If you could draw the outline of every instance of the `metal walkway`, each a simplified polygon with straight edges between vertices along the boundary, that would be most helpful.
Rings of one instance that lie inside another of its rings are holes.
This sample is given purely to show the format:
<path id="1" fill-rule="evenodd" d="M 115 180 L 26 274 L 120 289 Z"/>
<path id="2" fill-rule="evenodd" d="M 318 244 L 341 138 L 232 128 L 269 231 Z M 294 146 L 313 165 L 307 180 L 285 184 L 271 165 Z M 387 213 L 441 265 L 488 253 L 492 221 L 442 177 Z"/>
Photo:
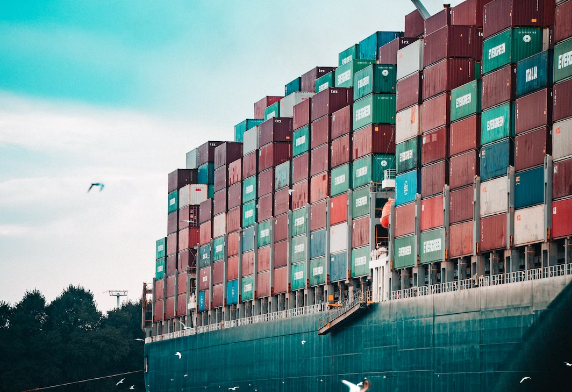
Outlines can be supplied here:
<path id="1" fill-rule="evenodd" d="M 327 312 L 324 317 L 321 318 L 319 324 L 318 335 L 325 335 L 343 325 L 356 316 L 364 312 L 368 311 L 370 306 L 373 302 L 371 300 L 371 292 L 367 290 L 364 296 L 362 291 L 359 291 L 352 299 L 340 304 L 330 304 L 329 306 L 337 309 Z"/>

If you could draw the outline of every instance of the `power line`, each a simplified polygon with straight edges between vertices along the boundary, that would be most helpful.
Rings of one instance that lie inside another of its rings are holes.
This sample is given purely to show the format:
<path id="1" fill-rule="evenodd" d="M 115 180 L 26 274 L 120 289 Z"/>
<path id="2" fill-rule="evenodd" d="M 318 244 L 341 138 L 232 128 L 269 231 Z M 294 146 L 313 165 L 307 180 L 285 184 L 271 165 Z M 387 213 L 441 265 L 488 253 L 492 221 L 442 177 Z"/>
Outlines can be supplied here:
<path id="1" fill-rule="evenodd" d="M 36 388 L 23 391 L 21 392 L 27 392 L 36 391 L 54 388 L 65 386 L 82 383 L 99 380 L 109 378 L 125 375 L 141 372 L 144 370 L 136 370 L 138 371 L 134 371 L 117 374 L 105 376 L 89 379 L 72 382 L 61 384 L 44 387 Z"/>

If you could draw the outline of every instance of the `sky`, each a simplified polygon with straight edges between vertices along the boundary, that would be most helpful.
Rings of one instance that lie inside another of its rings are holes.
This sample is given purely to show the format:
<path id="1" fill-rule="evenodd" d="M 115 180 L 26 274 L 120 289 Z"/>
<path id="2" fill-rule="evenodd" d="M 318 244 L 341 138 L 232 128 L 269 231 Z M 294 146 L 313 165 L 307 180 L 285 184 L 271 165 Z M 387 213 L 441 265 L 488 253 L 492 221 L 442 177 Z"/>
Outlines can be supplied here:
<path id="1" fill-rule="evenodd" d="M 185 153 L 208 140 L 232 140 L 234 125 L 253 116 L 253 103 L 267 95 L 283 95 L 285 84 L 316 66 L 337 66 L 338 53 L 377 31 L 403 31 L 405 15 L 415 9 L 409 0 L 327 0 L 270 2 L 266 0 L 171 0 L 167 2 L 144 0 L 2 0 L 0 8 L 0 192 L 0 301 L 15 303 L 29 290 L 39 289 L 50 302 L 70 284 L 81 285 L 93 292 L 99 308 L 104 311 L 114 308 L 116 301 L 106 290 L 129 290 L 128 299 L 140 299 L 143 282 L 152 282 L 155 264 L 155 240 L 166 235 L 167 217 L 167 173 L 185 165 Z M 431 13 L 441 10 L 442 1 L 424 0 L 424 4 Z M 91 182 L 104 182 L 105 190 L 86 192 Z"/>

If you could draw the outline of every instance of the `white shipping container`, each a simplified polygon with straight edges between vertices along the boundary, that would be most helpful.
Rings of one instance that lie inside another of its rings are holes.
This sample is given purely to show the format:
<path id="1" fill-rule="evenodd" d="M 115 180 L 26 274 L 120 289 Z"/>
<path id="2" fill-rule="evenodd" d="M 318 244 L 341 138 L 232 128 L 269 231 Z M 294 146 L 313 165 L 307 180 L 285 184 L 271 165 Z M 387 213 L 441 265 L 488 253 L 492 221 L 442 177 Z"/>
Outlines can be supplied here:
<path id="1" fill-rule="evenodd" d="M 514 244 L 518 246 L 535 243 L 543 242 L 546 234 L 546 229 L 544 225 L 545 205 L 539 205 L 522 209 L 516 210 L 514 216 Z"/>
<path id="2" fill-rule="evenodd" d="M 198 149 L 196 148 L 187 153 L 186 156 L 186 169 L 197 169 L 198 167 Z"/>
<path id="3" fill-rule="evenodd" d="M 400 143 L 421 135 L 421 122 L 420 105 L 416 105 L 406 109 L 402 110 L 396 114 L 396 144 Z"/>
<path id="4" fill-rule="evenodd" d="M 419 72 L 423 70 L 423 55 L 424 39 L 419 40 L 414 42 L 397 52 L 397 80 L 402 79 L 416 72 Z"/>
<path id="5" fill-rule="evenodd" d="M 179 189 L 179 209 L 180 209 L 189 205 L 198 205 L 204 201 L 208 198 L 208 185 L 204 184 L 191 184 L 183 187 Z"/>
<path id="6" fill-rule="evenodd" d="M 348 234 L 348 223 L 343 223 L 330 227 L 330 252 L 334 253 L 347 250 Z"/>
<path id="7" fill-rule="evenodd" d="M 256 126 L 246 131 L 243 136 L 243 157 L 253 152 L 258 149 L 258 138 L 259 128 L 260 127 Z"/>
<path id="8" fill-rule="evenodd" d="M 222 236 L 227 233 L 226 232 L 226 213 L 222 213 L 217 215 L 213 218 L 213 238 L 217 238 Z"/>
<path id="9" fill-rule="evenodd" d="M 294 92 L 280 100 L 280 117 L 293 117 L 293 107 L 298 104 L 307 99 L 312 97 L 315 93 L 305 92 Z"/>
<path id="10" fill-rule="evenodd" d="M 480 190 L 480 216 L 483 217 L 500 213 L 505 213 L 508 211 L 509 185 L 508 177 L 506 176 L 481 183 Z"/>
<path id="11" fill-rule="evenodd" d="M 572 156 L 572 118 L 571 118 L 553 124 L 552 133 L 552 150 L 553 160 L 556 161 Z"/>

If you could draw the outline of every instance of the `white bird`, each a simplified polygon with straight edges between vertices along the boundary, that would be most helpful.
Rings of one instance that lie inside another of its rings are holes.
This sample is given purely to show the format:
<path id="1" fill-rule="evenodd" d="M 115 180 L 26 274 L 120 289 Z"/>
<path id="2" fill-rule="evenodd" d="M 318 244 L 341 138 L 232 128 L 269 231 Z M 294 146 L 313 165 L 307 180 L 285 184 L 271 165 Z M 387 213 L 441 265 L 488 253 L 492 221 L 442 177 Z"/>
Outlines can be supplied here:
<path id="1" fill-rule="evenodd" d="M 572 365 L 571 363 L 565 362 L 564 363 L 565 365 L 569 367 L 571 367 Z"/>
<path id="2" fill-rule="evenodd" d="M 358 392 L 361 390 L 360 386 L 357 385 L 349 382 L 345 380 L 342 380 L 342 384 L 343 383 L 349 387 L 349 392 Z"/>
<path id="3" fill-rule="evenodd" d="M 356 385 L 361 387 L 362 385 L 363 387 L 363 382 L 361 382 Z"/>
<path id="4" fill-rule="evenodd" d="M 104 184 L 102 183 L 92 183 L 87 192 L 89 192 L 95 185 L 96 187 L 99 186 L 100 188 L 100 193 L 103 190 L 104 186 Z"/>
<path id="5" fill-rule="evenodd" d="M 294 192 L 296 191 L 293 189 L 289 189 L 288 191 L 290 196 L 291 194 L 292 196 L 293 191 Z"/>
<path id="6" fill-rule="evenodd" d="M 190 329 L 190 327 L 187 327 L 183 322 L 179 320 L 179 322 L 182 326 L 184 329 L 185 330 Z"/>
<path id="7" fill-rule="evenodd" d="M 117 386 L 122 383 L 124 382 L 125 378 L 121 379 L 118 383 L 117 381 L 116 387 Z"/>
<path id="8" fill-rule="evenodd" d="M 189 375 L 185 374 L 184 377 L 187 377 Z"/>
<path id="9" fill-rule="evenodd" d="M 134 390 L 134 385 L 133 385 L 128 389 L 133 390 Z"/>
<path id="10" fill-rule="evenodd" d="M 304 345 L 306 342 L 304 339 L 301 343 Z"/>
<path id="11" fill-rule="evenodd" d="M 239 388 L 239 386 L 234 386 L 236 387 L 228 388 L 230 390 L 235 390 Z"/>
<path id="12" fill-rule="evenodd" d="M 520 383 L 522 383 L 526 380 L 528 379 L 528 380 L 532 379 L 529 377 L 525 377 L 521 379 Z"/>
<path id="13" fill-rule="evenodd" d="M 137 338 L 133 340 L 137 341 L 144 341 L 144 339 L 139 338 Z"/>
<path id="14" fill-rule="evenodd" d="M 176 352 L 175 355 L 177 355 L 179 358 L 180 360 L 182 356 L 180 352 Z"/>

